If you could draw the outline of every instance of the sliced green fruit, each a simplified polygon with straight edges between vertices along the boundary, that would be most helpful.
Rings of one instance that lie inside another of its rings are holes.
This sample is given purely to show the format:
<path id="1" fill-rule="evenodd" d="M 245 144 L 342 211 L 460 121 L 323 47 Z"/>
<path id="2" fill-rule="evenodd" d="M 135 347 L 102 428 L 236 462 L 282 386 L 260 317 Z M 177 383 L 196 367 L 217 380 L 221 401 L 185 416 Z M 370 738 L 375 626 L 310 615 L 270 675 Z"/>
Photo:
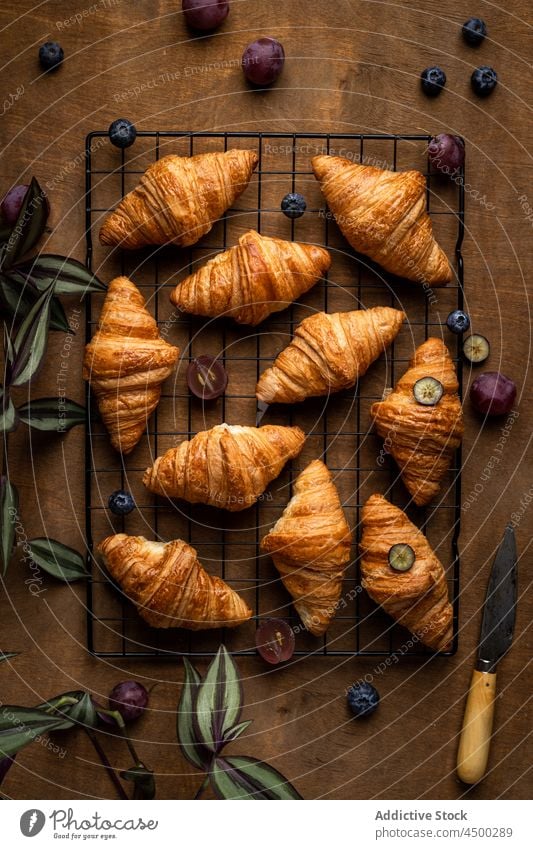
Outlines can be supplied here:
<path id="1" fill-rule="evenodd" d="M 408 571 L 413 565 L 415 561 L 415 553 L 412 547 L 405 543 L 398 543 L 391 547 L 388 554 L 388 560 L 389 564 L 395 571 L 402 572 Z"/>
<path id="2" fill-rule="evenodd" d="M 472 334 L 465 339 L 463 345 L 463 353 L 467 360 L 474 364 L 479 364 L 483 362 L 489 357 L 490 351 L 490 346 L 488 340 L 483 336 L 479 334 Z"/>
<path id="3" fill-rule="evenodd" d="M 443 396 L 444 388 L 441 382 L 431 376 L 427 376 L 419 379 L 413 386 L 413 393 L 417 402 L 426 406 L 433 406 L 437 404 Z"/>

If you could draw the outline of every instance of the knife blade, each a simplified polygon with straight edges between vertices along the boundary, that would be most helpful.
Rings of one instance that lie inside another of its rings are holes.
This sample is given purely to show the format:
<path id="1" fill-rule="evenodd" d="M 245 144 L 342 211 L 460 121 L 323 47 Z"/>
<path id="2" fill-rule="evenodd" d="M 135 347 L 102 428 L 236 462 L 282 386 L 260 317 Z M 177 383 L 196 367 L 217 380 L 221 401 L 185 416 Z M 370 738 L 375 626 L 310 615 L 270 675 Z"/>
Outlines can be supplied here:
<path id="1" fill-rule="evenodd" d="M 496 688 L 496 668 L 498 663 L 511 646 L 514 630 L 517 596 L 517 553 L 514 529 L 508 524 L 498 548 L 490 575 L 484 604 L 476 668 L 473 673 L 467 699 L 457 758 L 457 774 L 465 784 L 474 784 L 481 780 L 487 767 L 493 725 Z"/>

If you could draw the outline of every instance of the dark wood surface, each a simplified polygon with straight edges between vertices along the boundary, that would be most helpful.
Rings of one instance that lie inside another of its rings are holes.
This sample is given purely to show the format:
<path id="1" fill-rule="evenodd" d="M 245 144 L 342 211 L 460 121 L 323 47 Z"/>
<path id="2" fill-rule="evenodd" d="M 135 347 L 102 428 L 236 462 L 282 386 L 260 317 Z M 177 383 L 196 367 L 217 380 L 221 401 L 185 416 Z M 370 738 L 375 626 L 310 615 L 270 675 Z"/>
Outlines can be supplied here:
<path id="1" fill-rule="evenodd" d="M 484 471 L 502 436 L 502 421 L 481 425 L 466 403 L 463 495 L 481 490 L 463 516 L 460 637 L 459 652 L 452 659 L 398 662 L 376 677 L 383 704 L 370 722 L 350 721 L 343 692 L 350 682 L 374 670 L 376 661 L 353 658 L 306 660 L 268 675 L 258 659 L 240 660 L 246 695 L 245 716 L 255 723 L 233 750 L 266 759 L 293 779 L 305 798 L 527 798 L 531 793 L 530 630 L 531 463 L 528 455 L 533 411 L 530 374 L 531 330 L 529 296 L 531 271 L 531 178 L 528 56 L 531 46 L 523 2 L 509 0 L 503 9 L 480 1 L 474 10 L 487 20 L 491 38 L 477 51 L 462 44 L 458 27 L 472 11 L 470 4 L 449 0 L 442 8 L 426 0 L 399 3 L 285 0 L 235 2 L 225 27 L 211 37 L 192 39 L 184 26 L 177 0 L 86 4 L 81 0 L 35 4 L 8 0 L 1 5 L 3 73 L 1 79 L 2 100 L 23 86 L 23 94 L 4 112 L 1 187 L 36 176 L 45 184 L 52 180 L 49 250 L 84 257 L 84 134 L 93 129 L 105 129 L 113 118 L 125 114 L 141 128 L 365 132 L 456 132 L 468 142 L 467 238 L 464 247 L 468 309 L 478 330 L 491 338 L 490 369 L 500 368 L 518 383 L 518 416 L 505 439 L 499 462 L 488 476 Z M 88 688 L 102 699 L 116 681 L 131 676 L 153 686 L 150 713 L 135 727 L 139 753 L 157 771 L 159 798 L 191 798 L 202 780 L 181 757 L 175 736 L 175 712 L 182 676 L 182 664 L 94 660 L 85 649 L 85 591 L 81 585 L 61 586 L 46 578 L 37 596 L 29 592 L 30 569 L 14 557 L 2 595 L 0 648 L 22 652 L 12 663 L 0 666 L 0 702 L 31 705 L 67 689 Z M 478 634 L 481 605 L 495 545 L 511 513 L 518 514 L 517 540 L 522 554 L 516 634 L 512 650 L 500 667 L 495 731 L 488 775 L 480 786 L 467 791 L 454 776 L 457 742 Z M 83 550 L 83 431 L 79 428 L 63 437 L 30 434 L 22 427 L 9 441 L 10 474 L 21 494 L 23 532 L 30 538 L 45 533 Z M 82 733 L 62 735 L 54 740 L 67 751 L 64 759 L 36 743 L 20 754 L 2 789 L 13 798 L 113 797 L 113 789 Z M 245 44 L 263 33 L 281 38 L 288 56 L 284 74 L 273 90 L 261 94 L 247 89 L 237 64 Z M 63 337 L 52 335 L 45 368 L 32 387 L 33 397 L 55 394 Z M 492 98 L 482 102 L 471 94 L 468 77 L 477 64 L 493 64 L 501 80 Z M 443 96 L 431 101 L 419 93 L 419 70 L 435 62 L 445 67 L 449 81 Z M 39 43 L 58 38 L 67 56 L 59 73 L 41 78 L 36 58 Z M 72 340 L 66 394 L 82 402 L 84 395 L 80 374 L 84 329 Z M 110 741 L 112 763 L 129 766 L 127 752 Z M 153 80 L 159 81 L 137 93 L 127 91 Z M 64 20 L 87 10 L 81 22 Z M 67 315 L 79 305 L 66 299 Z"/>

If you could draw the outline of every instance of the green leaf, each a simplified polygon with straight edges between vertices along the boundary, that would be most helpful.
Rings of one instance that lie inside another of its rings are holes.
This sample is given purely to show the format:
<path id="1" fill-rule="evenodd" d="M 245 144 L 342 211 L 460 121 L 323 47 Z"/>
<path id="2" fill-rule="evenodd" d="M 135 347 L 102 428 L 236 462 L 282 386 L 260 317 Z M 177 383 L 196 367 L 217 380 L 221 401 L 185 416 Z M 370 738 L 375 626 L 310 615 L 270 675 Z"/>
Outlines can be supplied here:
<path id="1" fill-rule="evenodd" d="M 218 752 L 224 745 L 226 733 L 238 722 L 242 709 L 243 694 L 240 679 L 236 665 L 223 644 L 208 668 L 206 675 L 198 690 L 196 705 L 195 722 L 195 729 L 198 733 L 198 740 L 213 752 Z"/>
<path id="2" fill-rule="evenodd" d="M 156 788 L 154 774 L 151 770 L 147 769 L 143 764 L 138 764 L 120 773 L 121 778 L 134 783 L 134 790 L 133 799 L 154 799 L 156 794 Z"/>
<path id="3" fill-rule="evenodd" d="M 75 426 L 85 424 L 85 408 L 69 399 L 53 397 L 32 400 L 21 406 L 17 410 L 20 420 L 33 428 L 43 431 L 66 431 Z"/>
<path id="4" fill-rule="evenodd" d="M 80 697 L 78 702 L 73 705 L 67 705 L 63 707 L 56 705 L 56 709 L 60 709 L 61 713 L 65 714 L 76 723 L 87 727 L 94 728 L 98 726 L 98 716 L 91 697 L 89 693 L 85 692 L 75 694 Z"/>
<path id="5" fill-rule="evenodd" d="M 13 279 L 11 275 L 0 274 L 0 304 L 13 322 L 18 324 L 26 317 L 40 295 L 35 288 L 21 278 Z M 50 322 L 50 329 L 72 333 L 60 301 L 54 296 L 51 301 Z"/>
<path id="6" fill-rule="evenodd" d="M 26 708 L 17 706 L 3 705 L 0 714 L 0 756 L 5 757 L 12 756 L 31 742 L 37 737 L 52 731 L 71 727 L 73 723 L 63 717 L 47 715 L 43 710 L 36 708 Z"/>
<path id="7" fill-rule="evenodd" d="M 8 477 L 3 475 L 0 479 L 0 551 L 2 572 L 5 576 L 13 548 L 15 537 L 15 526 L 18 516 L 18 508 L 19 502 L 18 493 L 15 486 L 9 481 Z"/>
<path id="8" fill-rule="evenodd" d="M 37 300 L 20 326 L 14 341 L 15 357 L 15 362 L 12 368 L 11 386 L 20 386 L 29 381 L 41 364 L 46 348 L 50 315 L 50 302 L 52 297 L 53 289 L 49 287 Z"/>
<path id="9" fill-rule="evenodd" d="M 53 282 L 55 294 L 79 294 L 83 295 L 89 292 L 102 292 L 107 290 L 106 285 L 97 278 L 87 267 L 77 260 L 58 255 L 48 254 L 42 254 L 33 259 L 17 265 L 11 272 L 30 280 L 37 290 L 42 291 Z"/>
<path id="10" fill-rule="evenodd" d="M 217 795 L 223 799 L 258 800 L 298 800 L 302 798 L 296 789 L 282 774 L 266 763 L 250 757 L 242 756 L 216 758 L 210 773 L 210 780 Z"/>
<path id="11" fill-rule="evenodd" d="M 12 229 L 5 246 L 2 259 L 2 269 L 8 269 L 20 258 L 26 254 L 37 242 L 44 232 L 48 216 L 48 203 L 45 195 L 36 179 L 33 177 L 21 207 L 17 221 Z"/>
<path id="12" fill-rule="evenodd" d="M 0 662 L 2 662 L 19 655 L 19 652 L 4 652 L 0 651 Z"/>
<path id="13" fill-rule="evenodd" d="M 13 343 L 5 320 L 3 324 L 4 332 L 4 354 L 6 362 L 10 369 L 14 362 L 15 358 L 15 353 Z"/>
<path id="14" fill-rule="evenodd" d="M 82 556 L 75 550 L 51 538 L 36 538 L 28 542 L 32 559 L 35 564 L 49 574 L 62 581 L 69 582 L 87 578 L 88 574 Z"/>
<path id="15" fill-rule="evenodd" d="M 0 389 L 0 431 L 8 433 L 14 431 L 18 425 L 18 415 L 11 398 L 4 390 Z"/>
<path id="16" fill-rule="evenodd" d="M 227 731 L 225 738 L 225 743 L 228 743 L 236 739 L 252 724 L 252 720 L 247 720 L 235 726 Z"/>
<path id="17" fill-rule="evenodd" d="M 208 754 L 203 746 L 197 742 L 194 726 L 194 716 L 196 709 L 196 699 L 201 681 L 201 677 L 193 665 L 184 657 L 185 676 L 177 711 L 177 735 L 183 755 L 190 763 L 200 769 L 205 769 L 209 759 Z"/>

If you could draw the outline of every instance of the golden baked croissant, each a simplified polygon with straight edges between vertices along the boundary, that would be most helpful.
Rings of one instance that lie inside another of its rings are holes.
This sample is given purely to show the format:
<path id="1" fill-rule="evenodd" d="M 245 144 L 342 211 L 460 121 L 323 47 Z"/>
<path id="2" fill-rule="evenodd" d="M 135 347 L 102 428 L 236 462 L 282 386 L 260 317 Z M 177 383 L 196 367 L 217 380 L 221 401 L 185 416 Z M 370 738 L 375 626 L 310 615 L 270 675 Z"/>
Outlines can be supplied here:
<path id="1" fill-rule="evenodd" d="M 196 550 L 182 540 L 175 540 L 167 543 L 147 541 L 143 536 L 130 536 L 120 533 L 108 537 L 99 544 L 98 549 L 110 574 L 137 608 L 140 614 L 150 626 L 161 628 L 183 627 L 193 630 L 198 630 L 225 626 L 234 627 L 249 619 L 253 613 L 246 603 L 228 584 L 218 577 L 209 575 L 198 561 Z"/>
<path id="2" fill-rule="evenodd" d="M 417 505 L 426 505 L 438 494 L 441 482 L 451 463 L 454 452 L 460 445 L 463 433 L 463 424 L 461 404 L 458 394 L 458 383 L 453 363 L 445 344 L 439 338 L 430 338 L 417 349 L 410 363 L 410 367 L 397 384 L 394 390 L 381 401 L 373 404 L 370 411 L 380 436 L 384 438 L 388 450 L 400 468 L 403 482 Z M 414 383 L 426 377 L 432 378 L 442 384 L 442 398 L 433 406 L 425 406 L 417 401 L 414 394 Z"/>
<path id="3" fill-rule="evenodd" d="M 257 398 L 263 402 L 295 403 L 308 397 L 325 395 L 352 387 L 369 367 L 395 338 L 405 317 L 403 312 L 387 307 L 375 307 L 370 309 L 328 314 L 320 312 L 305 318 L 297 327 L 292 341 L 277 357 L 272 366 L 262 374 L 256 388 Z"/>
<path id="4" fill-rule="evenodd" d="M 171 301 L 182 311 L 208 317 L 229 316 L 240 324 L 257 325 L 273 312 L 283 309 L 300 295 L 309 290 L 327 271 L 331 263 L 331 257 L 325 248 L 263 236 L 252 230 L 241 236 L 237 245 L 211 259 L 202 267 L 179 284 L 170 295 Z"/>
<path id="5" fill-rule="evenodd" d="M 453 278 L 449 261 L 433 236 L 431 220 L 426 210 L 426 181 L 422 173 L 417 171 L 395 172 L 352 162 L 342 157 L 320 155 L 312 158 L 312 168 L 331 211 L 342 233 L 355 250 L 368 256 L 391 273 L 419 283 L 435 286 L 444 285 Z"/>
<path id="6" fill-rule="evenodd" d="M 452 637 L 452 609 L 449 599 L 444 569 L 425 537 L 407 517 L 404 512 L 387 501 L 383 496 L 375 494 L 368 499 L 362 510 L 362 535 L 360 545 L 360 561 L 363 586 L 375 602 L 383 607 L 390 615 L 407 628 L 424 644 L 436 651 L 444 651 L 450 648 Z M 397 571 L 390 565 L 389 557 L 392 546 L 411 547 L 409 562 L 414 558 L 412 565 L 407 571 Z"/>
<path id="7" fill-rule="evenodd" d="M 270 554 L 286 588 L 293 598 L 295 607 L 305 627 L 316 637 L 325 633 L 335 614 L 341 591 L 344 569 L 349 561 L 352 534 L 344 516 L 339 497 L 330 472 L 322 461 L 314 460 L 300 473 L 294 484 L 294 494 L 278 521 L 261 543 L 261 549 Z"/>
<path id="8" fill-rule="evenodd" d="M 117 277 L 110 283 L 101 312 L 97 331 L 86 347 L 83 364 L 83 378 L 89 382 L 96 397 L 101 417 L 110 435 L 111 443 L 116 450 L 126 454 L 134 448 L 144 431 L 149 417 L 157 405 L 161 394 L 161 383 L 171 374 L 179 353 L 179 349 L 163 340 L 160 336 L 156 322 L 145 307 L 145 300 L 135 285 L 127 277 Z"/>
<path id="9" fill-rule="evenodd" d="M 305 441 L 305 434 L 299 428 L 268 425 L 259 428 L 235 425 L 222 424 L 205 431 L 199 432 L 189 441 L 184 441 L 156 459 L 154 465 L 146 470 L 143 479 L 145 486 L 153 493 L 184 499 L 192 503 L 204 503 L 234 512 L 245 509 L 254 503 L 271 481 L 279 475 L 284 465 L 299 454 Z"/>
<path id="10" fill-rule="evenodd" d="M 226 152 L 205 153 L 190 157 L 168 155 L 152 164 L 143 175 L 138 186 L 121 200 L 114 211 L 107 215 L 100 230 L 101 244 L 133 249 L 148 245 L 161 245 L 172 243 L 181 246 L 192 245 L 205 235 L 247 186 L 259 159 L 254 151 L 234 149 Z"/>

